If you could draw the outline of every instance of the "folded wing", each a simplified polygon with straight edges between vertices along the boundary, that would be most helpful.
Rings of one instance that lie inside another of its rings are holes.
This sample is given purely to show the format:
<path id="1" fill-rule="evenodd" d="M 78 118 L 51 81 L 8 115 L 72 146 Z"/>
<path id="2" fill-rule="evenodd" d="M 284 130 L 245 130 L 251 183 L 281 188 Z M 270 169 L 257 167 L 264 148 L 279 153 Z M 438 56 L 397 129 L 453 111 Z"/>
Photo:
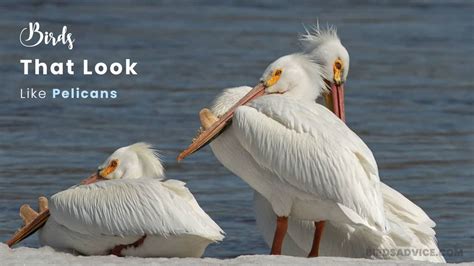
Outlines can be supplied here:
<path id="1" fill-rule="evenodd" d="M 319 199 L 328 200 L 338 204 L 345 213 L 354 220 L 363 221 L 375 230 L 384 232 L 388 230 L 383 208 L 383 202 L 380 191 L 380 182 L 376 163 L 369 149 L 360 147 L 366 147 L 362 140 L 331 112 L 323 106 L 316 104 L 310 106 L 301 104 L 295 100 L 277 95 L 268 95 L 252 101 L 249 105 L 240 107 L 236 110 L 232 125 L 241 144 L 252 156 L 260 166 L 272 171 L 274 175 L 299 190 L 310 194 Z"/>
<path id="2" fill-rule="evenodd" d="M 58 223 L 73 231 L 83 234 L 117 236 L 126 236 L 159 235 L 164 236 L 185 234 L 196 235 L 215 241 L 222 240 L 222 231 L 219 227 L 199 206 L 183 182 L 172 180 L 165 181 L 146 179 L 142 180 L 120 180 L 106 181 L 84 186 L 77 186 L 56 194 L 50 199 L 50 208 L 51 214 Z"/>

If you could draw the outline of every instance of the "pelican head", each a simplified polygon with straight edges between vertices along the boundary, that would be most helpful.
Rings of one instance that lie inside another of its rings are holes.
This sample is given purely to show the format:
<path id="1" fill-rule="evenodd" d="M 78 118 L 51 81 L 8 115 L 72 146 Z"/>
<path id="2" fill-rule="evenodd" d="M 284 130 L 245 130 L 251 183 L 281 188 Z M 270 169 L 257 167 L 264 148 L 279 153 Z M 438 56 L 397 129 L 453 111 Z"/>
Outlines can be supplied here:
<path id="1" fill-rule="evenodd" d="M 315 62 L 321 66 L 322 74 L 323 77 L 327 82 L 339 85 L 343 84 L 346 80 L 348 75 L 350 59 L 347 50 L 342 44 L 338 36 L 335 28 L 331 27 L 324 29 L 320 29 L 319 26 L 311 27 L 311 31 L 306 29 L 306 34 L 301 35 L 300 41 L 306 54 Z"/>
<path id="2" fill-rule="evenodd" d="M 286 96 L 303 100 L 307 100 L 314 101 L 325 89 L 324 81 L 320 78 L 322 74 L 321 67 L 317 64 L 306 54 L 293 54 L 281 57 L 269 65 L 261 77 L 260 81 L 265 87 L 265 94 L 273 94 L 277 93 Z"/>
<path id="3" fill-rule="evenodd" d="M 344 84 L 348 76 L 350 59 L 347 51 L 341 42 L 334 27 L 329 27 L 326 29 L 322 29 L 317 25 L 313 27 L 300 37 L 300 41 L 306 54 L 316 63 L 321 66 L 321 75 L 330 93 L 324 93 L 326 104 L 334 113 L 344 121 L 345 121 L 344 101 Z"/>
<path id="4" fill-rule="evenodd" d="M 162 179 L 164 175 L 164 169 L 157 153 L 150 144 L 140 142 L 124 147 L 118 149 L 107 158 L 104 163 L 99 166 L 97 172 L 81 182 L 81 184 L 88 184 L 103 180 L 124 179 L 151 178 Z"/>

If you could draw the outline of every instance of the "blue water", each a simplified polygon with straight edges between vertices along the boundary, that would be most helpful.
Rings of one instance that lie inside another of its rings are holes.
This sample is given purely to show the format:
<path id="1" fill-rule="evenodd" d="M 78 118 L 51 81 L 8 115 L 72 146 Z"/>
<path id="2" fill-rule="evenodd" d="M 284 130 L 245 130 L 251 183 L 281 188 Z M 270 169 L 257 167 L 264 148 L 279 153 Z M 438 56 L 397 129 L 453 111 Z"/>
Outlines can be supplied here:
<path id="1" fill-rule="evenodd" d="M 299 50 L 297 34 L 303 32 L 302 24 L 310 25 L 318 19 L 321 24 L 335 24 L 351 56 L 351 67 L 346 90 L 347 123 L 369 144 L 377 159 L 383 181 L 400 191 L 424 209 L 437 224 L 436 229 L 440 247 L 444 249 L 462 249 L 462 255 L 446 257 L 450 262 L 474 261 L 473 175 L 474 171 L 473 52 L 473 4 L 469 1 L 383 1 L 309 1 L 290 3 L 283 1 L 225 1 L 218 4 L 204 2 L 199 5 L 172 1 L 166 5 L 132 1 L 116 1 L 112 4 L 96 4 L 92 1 L 6 1 L 0 3 L 0 239 L 5 240 L 22 224 L 17 210 L 22 203 L 36 205 L 38 195 L 51 195 L 72 185 L 88 175 L 115 149 L 138 141 L 155 143 L 164 155 L 168 177 L 185 180 L 201 205 L 221 226 L 227 233 L 224 243 L 208 247 L 206 257 L 233 257 L 243 254 L 265 254 L 269 252 L 255 226 L 250 188 L 218 163 L 208 147 L 179 164 L 173 158 L 187 145 L 199 126 L 196 112 L 209 103 L 223 87 L 255 84 L 268 63 L 280 56 Z M 69 59 L 111 62 L 130 58 L 137 61 L 138 76 L 23 76 L 19 59 L 38 58 L 51 62 Z M 58 31 L 66 23 L 76 39 L 72 52 L 63 46 L 26 49 L 18 43 L 19 31 L 30 21 L 39 21 L 42 27 Z M 26 87 L 42 89 L 79 87 L 83 89 L 118 89 L 118 100 L 19 100 L 19 89 Z M 37 247 L 37 238 L 31 237 L 24 244 Z"/>

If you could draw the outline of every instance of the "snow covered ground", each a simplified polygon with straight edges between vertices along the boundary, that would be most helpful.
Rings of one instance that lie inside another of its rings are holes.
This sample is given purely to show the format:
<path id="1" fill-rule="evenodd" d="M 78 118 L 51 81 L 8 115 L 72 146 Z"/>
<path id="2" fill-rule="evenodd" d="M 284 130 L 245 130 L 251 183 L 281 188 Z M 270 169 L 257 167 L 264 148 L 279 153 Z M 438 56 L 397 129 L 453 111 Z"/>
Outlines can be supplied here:
<path id="1" fill-rule="evenodd" d="M 0 242 L 0 265 L 50 265 L 54 264 L 59 265 L 100 265 L 104 264 L 111 265 L 138 265 L 142 264 L 153 265 L 246 265 L 254 264 L 265 265 L 332 265 L 336 266 L 343 265 L 398 265 L 426 265 L 426 263 L 420 262 L 394 261 L 389 261 L 358 259 L 323 257 L 309 259 L 284 256 L 252 255 L 241 256 L 232 259 L 198 258 L 132 258 L 134 257 L 121 258 L 114 256 L 77 256 L 65 253 L 55 251 L 50 247 L 35 248 L 21 247 L 12 249 Z M 474 263 L 463 263 L 458 265 L 474 265 Z"/>

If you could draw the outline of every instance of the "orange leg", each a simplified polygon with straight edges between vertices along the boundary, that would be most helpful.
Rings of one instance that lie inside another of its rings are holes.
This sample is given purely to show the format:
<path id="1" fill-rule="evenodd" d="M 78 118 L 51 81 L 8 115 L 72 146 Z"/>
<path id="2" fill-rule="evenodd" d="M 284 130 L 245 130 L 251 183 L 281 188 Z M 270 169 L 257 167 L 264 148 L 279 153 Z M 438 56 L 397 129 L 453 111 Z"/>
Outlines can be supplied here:
<path id="1" fill-rule="evenodd" d="M 284 238 L 286 234 L 288 227 L 288 217 L 283 216 L 281 217 L 277 217 L 277 223 L 275 233 L 271 250 L 271 255 L 281 255 L 282 246 Z"/>
<path id="2" fill-rule="evenodd" d="M 319 255 L 319 248 L 322 235 L 325 223 L 325 221 L 322 221 L 318 222 L 314 222 L 315 224 L 315 230 L 313 242 L 311 250 L 308 256 L 309 257 L 318 257 Z"/>
<path id="3" fill-rule="evenodd" d="M 127 248 L 134 247 L 136 248 L 143 244 L 144 241 L 146 237 L 146 235 L 145 235 L 136 241 L 130 244 L 124 245 L 118 245 L 109 251 L 109 254 L 119 256 L 117 257 L 122 257 L 123 255 L 121 254 L 122 250 Z"/>

